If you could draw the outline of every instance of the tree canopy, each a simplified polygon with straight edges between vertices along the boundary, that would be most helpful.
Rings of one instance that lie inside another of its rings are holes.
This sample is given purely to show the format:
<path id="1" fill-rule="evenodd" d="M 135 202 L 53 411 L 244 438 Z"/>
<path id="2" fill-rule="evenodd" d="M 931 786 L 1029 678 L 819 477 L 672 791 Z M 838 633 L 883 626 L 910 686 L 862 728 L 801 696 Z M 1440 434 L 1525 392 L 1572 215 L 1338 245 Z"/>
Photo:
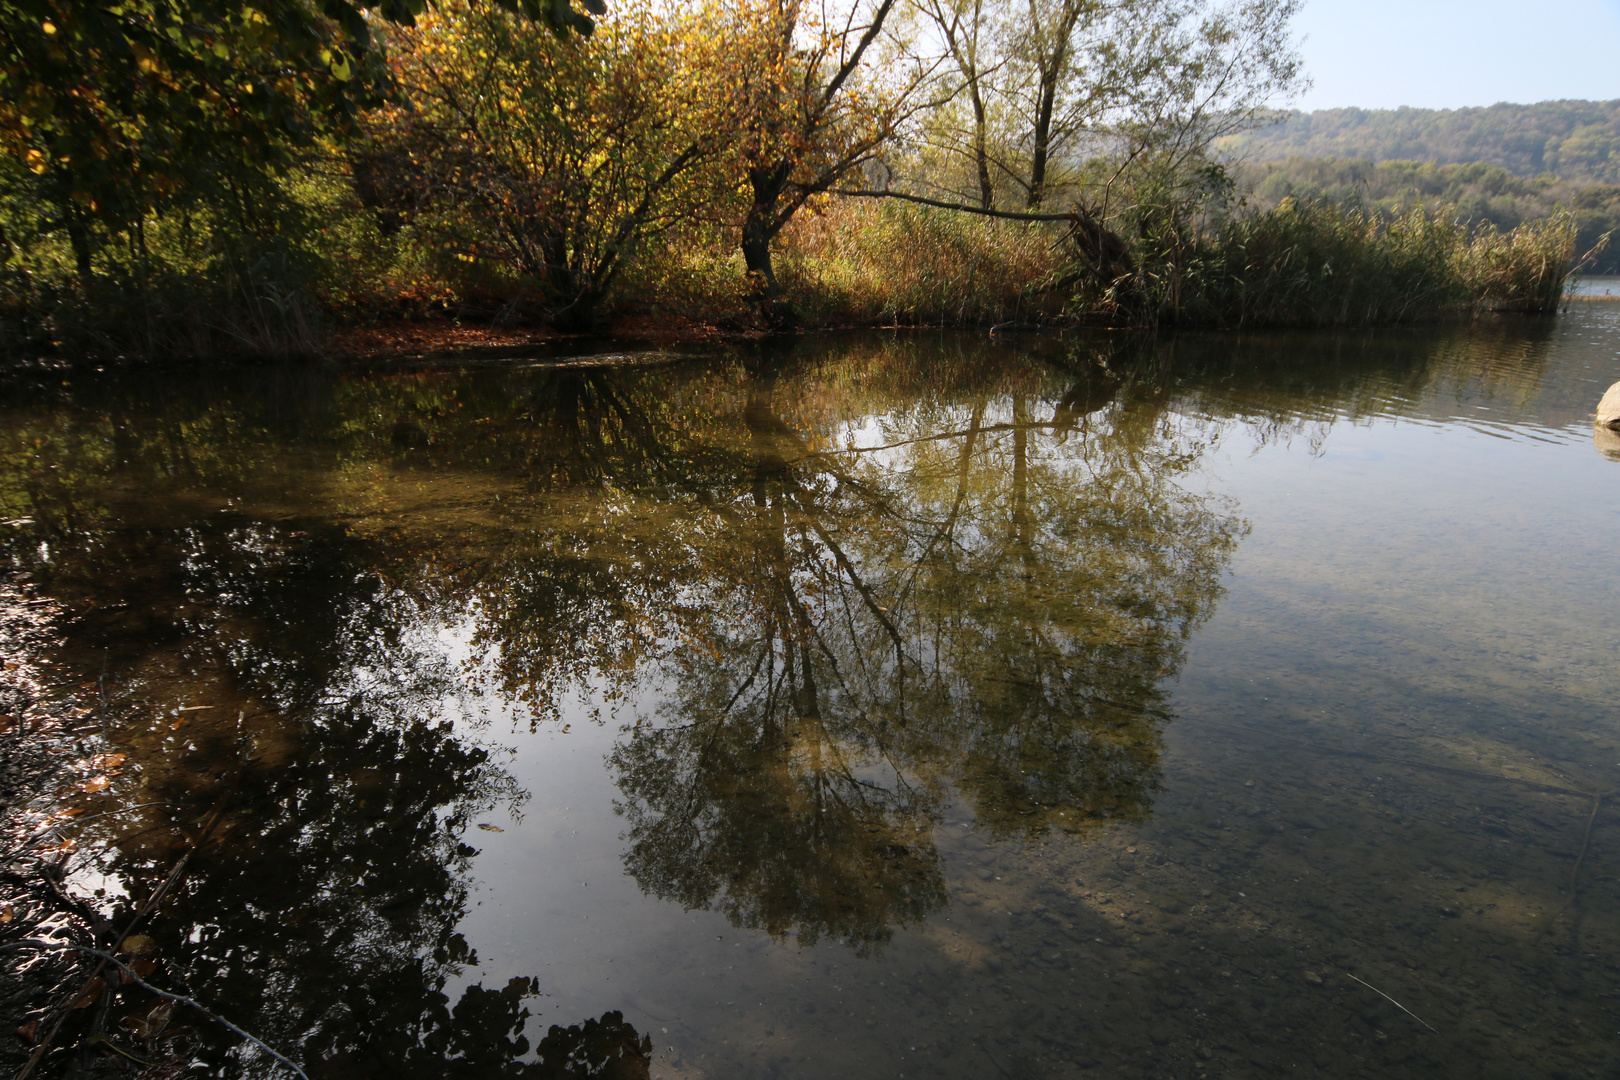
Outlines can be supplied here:
<path id="1" fill-rule="evenodd" d="M 1254 161 L 1281 160 L 1290 157 L 1367 159 L 1373 162 L 1404 160 L 1441 165 L 1479 163 L 1499 166 L 1522 178 L 1548 172 L 1566 181 L 1620 184 L 1620 99 L 1609 101 L 1558 100 L 1526 105 L 1501 103 L 1486 107 L 1445 110 L 1410 108 L 1379 110 L 1347 108 L 1288 113 L 1279 123 L 1226 139 L 1224 149 Z"/>

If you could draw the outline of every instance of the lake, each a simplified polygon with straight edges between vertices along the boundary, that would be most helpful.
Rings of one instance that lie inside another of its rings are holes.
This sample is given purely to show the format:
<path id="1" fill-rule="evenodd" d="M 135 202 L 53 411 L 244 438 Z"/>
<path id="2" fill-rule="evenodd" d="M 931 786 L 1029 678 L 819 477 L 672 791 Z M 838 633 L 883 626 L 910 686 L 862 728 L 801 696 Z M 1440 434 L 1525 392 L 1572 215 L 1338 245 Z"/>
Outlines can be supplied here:
<path id="1" fill-rule="evenodd" d="M 93 754 L 70 884 L 88 896 L 145 898 L 192 843 L 202 847 L 151 926 L 175 982 L 322 1077 L 1440 1077 L 1611 1076 L 1620 1064 L 1620 437 L 1594 436 L 1590 412 L 1620 371 L 1620 305 L 1576 304 L 1560 318 L 1341 335 L 990 338 L 938 333 L 817 337 L 699 357 L 644 353 L 431 361 L 346 371 L 316 365 L 13 373 L 0 390 L 0 544 L 60 610 L 52 671 L 86 701 L 80 735 Z M 198 1026 L 201 1058 L 222 1075 L 280 1076 L 277 1065 Z"/>

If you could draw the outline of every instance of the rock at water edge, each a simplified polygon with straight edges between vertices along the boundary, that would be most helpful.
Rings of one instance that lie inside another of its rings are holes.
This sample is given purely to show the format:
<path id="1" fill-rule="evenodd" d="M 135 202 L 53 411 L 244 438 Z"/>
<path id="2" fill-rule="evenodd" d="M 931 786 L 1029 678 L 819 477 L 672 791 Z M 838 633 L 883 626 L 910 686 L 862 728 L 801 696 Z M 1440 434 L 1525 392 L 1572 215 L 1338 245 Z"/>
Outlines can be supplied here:
<path id="1" fill-rule="evenodd" d="M 1614 428 L 1620 428 L 1620 382 L 1616 382 L 1605 393 L 1598 406 L 1596 414 L 1596 423 L 1600 426 Z"/>

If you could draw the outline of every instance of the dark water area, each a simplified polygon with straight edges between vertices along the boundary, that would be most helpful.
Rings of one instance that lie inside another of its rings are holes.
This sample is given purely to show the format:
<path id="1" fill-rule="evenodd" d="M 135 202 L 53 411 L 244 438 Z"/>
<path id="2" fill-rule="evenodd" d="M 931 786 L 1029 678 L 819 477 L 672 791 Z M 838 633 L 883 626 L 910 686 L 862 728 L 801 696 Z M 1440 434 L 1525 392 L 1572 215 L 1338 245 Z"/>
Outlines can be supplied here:
<path id="1" fill-rule="evenodd" d="M 1424 1077 L 1620 1077 L 1620 440 L 1595 440 L 1590 411 L 1620 370 L 1620 307 L 1591 304 L 1554 319 L 1379 334 L 993 341 L 971 336 L 828 337 L 715 358 L 441 365 L 351 373 L 321 367 L 156 369 L 13 376 L 0 389 L 0 553 L 62 607 L 55 671 L 107 701 L 83 719 L 103 771 L 85 781 L 71 887 L 133 905 L 204 831 L 207 840 L 152 925 L 172 980 L 302 1063 L 311 1077 Z M 199 1051 L 214 1075 L 278 1076 L 269 1059 L 223 1041 Z"/>

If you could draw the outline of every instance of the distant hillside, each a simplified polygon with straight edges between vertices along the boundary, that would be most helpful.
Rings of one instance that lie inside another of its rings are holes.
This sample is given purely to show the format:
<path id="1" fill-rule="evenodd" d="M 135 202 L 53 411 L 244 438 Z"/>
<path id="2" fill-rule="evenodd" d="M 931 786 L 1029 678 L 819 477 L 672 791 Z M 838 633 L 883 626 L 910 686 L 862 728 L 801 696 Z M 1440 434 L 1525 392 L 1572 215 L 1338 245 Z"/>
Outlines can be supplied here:
<path id="1" fill-rule="evenodd" d="M 1452 110 L 1402 108 L 1394 110 L 1337 109 L 1290 113 L 1282 124 L 1227 139 L 1223 148 L 1251 162 L 1280 161 L 1290 157 L 1367 159 L 1374 162 L 1400 160 L 1440 164 L 1485 163 L 1500 166 L 1523 178 L 1548 173 L 1571 182 L 1620 184 L 1620 100 L 1601 102 L 1566 100 L 1527 105 L 1507 104 Z"/>

